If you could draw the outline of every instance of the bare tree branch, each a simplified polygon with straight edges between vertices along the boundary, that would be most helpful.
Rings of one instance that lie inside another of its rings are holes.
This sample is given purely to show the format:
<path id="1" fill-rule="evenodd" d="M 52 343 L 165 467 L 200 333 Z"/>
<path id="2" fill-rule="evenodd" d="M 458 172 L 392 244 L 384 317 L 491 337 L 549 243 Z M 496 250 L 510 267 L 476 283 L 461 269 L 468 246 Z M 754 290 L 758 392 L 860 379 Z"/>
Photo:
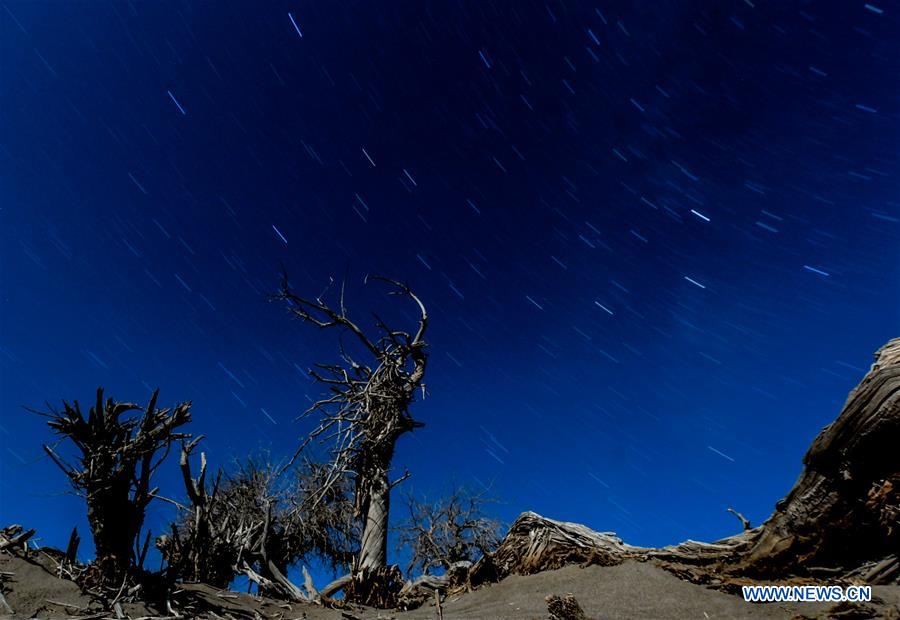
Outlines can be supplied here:
<path id="1" fill-rule="evenodd" d="M 372 358 L 369 364 L 361 363 L 349 356 L 341 344 L 340 353 L 343 364 L 316 364 L 310 372 L 311 377 L 326 388 L 327 394 L 312 404 L 303 416 L 319 415 L 319 423 L 300 446 L 289 464 L 314 440 L 329 445 L 330 462 L 321 487 L 310 499 L 314 505 L 324 499 L 342 480 L 353 479 L 356 512 L 364 524 L 359 556 L 353 566 L 353 583 L 347 592 L 361 596 L 360 602 L 390 601 L 392 594 L 375 586 L 372 579 L 393 584 L 395 573 L 386 566 L 387 527 L 390 489 L 398 482 L 390 483 L 388 477 L 396 443 L 400 436 L 423 425 L 408 413 L 416 391 L 422 387 L 427 363 L 425 336 L 428 324 L 428 315 L 424 304 L 408 285 L 382 276 L 370 276 L 365 279 L 388 284 L 388 294 L 410 298 L 416 305 L 420 314 L 413 337 L 408 331 L 391 327 L 379 317 L 375 316 L 375 337 L 365 333 L 361 327 L 350 319 L 346 304 L 346 286 L 341 284 L 337 309 L 333 309 L 323 298 L 328 290 L 314 300 L 301 297 L 292 292 L 286 272 L 282 277 L 280 291 L 271 298 L 286 303 L 292 316 L 321 328 L 340 327 L 352 333 Z"/>
<path id="2" fill-rule="evenodd" d="M 471 493 L 466 488 L 458 487 L 447 496 L 432 502 L 417 499 L 410 495 L 405 499 L 409 518 L 398 527 L 398 546 L 407 549 L 411 555 L 407 570 L 408 575 L 418 570 L 428 575 L 432 569 L 439 568 L 445 570 L 460 562 L 472 562 L 492 552 L 499 543 L 501 526 L 498 521 L 488 518 L 483 511 L 485 505 L 491 501 L 478 494 Z"/>

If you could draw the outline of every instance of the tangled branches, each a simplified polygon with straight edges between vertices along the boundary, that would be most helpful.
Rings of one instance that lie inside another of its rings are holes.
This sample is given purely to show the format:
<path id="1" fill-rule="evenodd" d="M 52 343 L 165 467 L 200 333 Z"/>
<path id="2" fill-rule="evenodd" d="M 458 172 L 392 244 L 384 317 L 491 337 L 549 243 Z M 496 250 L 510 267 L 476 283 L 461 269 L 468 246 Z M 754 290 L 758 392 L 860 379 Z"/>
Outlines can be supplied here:
<path id="1" fill-rule="evenodd" d="M 203 582 L 225 588 L 241 571 L 257 584 L 262 592 L 291 600 L 306 600 L 314 595 L 308 590 L 306 595 L 286 578 L 287 568 L 300 561 L 318 557 L 335 568 L 347 567 L 355 556 L 359 525 L 354 517 L 348 484 L 331 487 L 325 496 L 319 493 L 327 468 L 319 464 L 304 462 L 300 467 L 284 472 L 268 462 L 247 460 L 230 476 L 220 470 L 211 486 L 206 484 L 206 457 L 201 453 L 199 475 L 195 478 L 191 474 L 190 456 L 197 444 L 197 440 L 182 446 L 181 467 L 190 505 L 185 508 L 179 521 L 172 525 L 171 534 L 158 538 L 157 543 L 175 578 L 184 581 Z"/>
<path id="2" fill-rule="evenodd" d="M 435 502 L 420 501 L 412 496 L 407 497 L 408 520 L 398 527 L 398 546 L 407 548 L 412 553 L 406 570 L 408 574 L 418 571 L 427 575 L 437 568 L 446 571 L 461 562 L 473 562 L 495 550 L 500 540 L 501 524 L 483 514 L 483 507 L 487 502 L 481 494 L 474 494 L 463 488 L 457 488 L 449 495 Z"/>
<path id="3" fill-rule="evenodd" d="M 370 339 L 359 326 L 350 319 L 344 300 L 344 288 L 341 286 L 339 307 L 336 311 L 322 301 L 322 296 L 312 301 L 292 293 L 287 275 L 283 274 L 280 290 L 272 299 L 286 302 L 292 315 L 321 328 L 342 328 L 351 332 L 374 359 L 374 367 L 357 361 L 341 346 L 340 354 L 343 364 L 315 364 L 309 375 L 328 388 L 330 395 L 314 403 L 303 415 L 322 414 L 321 421 L 297 450 L 295 459 L 311 441 L 322 440 L 333 444 L 331 470 L 321 490 L 322 495 L 342 477 L 355 474 L 360 483 L 381 464 L 373 461 L 383 460 L 385 454 L 392 456 L 394 444 L 399 436 L 423 425 L 410 416 L 408 409 L 416 389 L 421 386 L 427 360 L 424 338 L 428 318 L 424 305 L 408 286 L 396 281 L 376 276 L 370 278 L 392 286 L 391 295 L 406 295 L 418 305 L 421 315 L 415 335 L 388 327 L 382 320 L 376 317 L 380 338 Z"/>
<path id="4" fill-rule="evenodd" d="M 137 404 L 116 402 L 111 398 L 103 401 L 103 389 L 98 388 L 95 403 L 85 418 L 77 400 L 71 405 L 65 402 L 63 411 L 52 410 L 42 414 L 49 418 L 47 424 L 56 433 L 72 442 L 79 452 L 77 465 L 70 464 L 49 445 L 43 446 L 46 452 L 57 466 L 65 473 L 75 491 L 85 497 L 88 509 L 88 517 L 96 549 L 96 567 L 101 583 L 118 586 L 128 573 L 139 570 L 146 554 L 149 535 L 142 546 L 139 541 L 146 509 L 157 490 L 151 487 L 152 476 L 166 458 L 173 442 L 189 436 L 175 431 L 190 421 L 190 402 L 181 403 L 173 409 L 157 408 L 158 391 L 154 392 L 140 417 L 125 417 L 128 412 L 142 409 Z"/>
<path id="5" fill-rule="evenodd" d="M 346 478 L 354 480 L 354 500 L 356 512 L 363 520 L 359 554 L 351 571 L 357 583 L 346 591 L 369 593 L 372 589 L 370 581 L 394 582 L 384 577 L 387 564 L 387 529 L 391 483 L 388 476 L 397 440 L 404 434 L 423 425 L 411 416 L 408 410 L 417 389 L 422 388 L 427 360 L 424 337 L 429 322 L 424 304 L 406 284 L 380 277 L 370 278 L 389 285 L 391 295 L 405 296 L 415 303 L 419 311 L 419 319 L 414 333 L 392 328 L 376 316 L 377 338 L 370 338 L 350 317 L 344 301 L 344 290 L 341 286 L 338 308 L 333 308 L 323 301 L 324 293 L 315 299 L 302 298 L 293 292 L 285 273 L 279 291 L 272 299 L 284 302 L 294 317 L 323 329 L 337 328 L 352 333 L 370 361 L 362 364 L 341 346 L 341 364 L 316 364 L 310 374 L 318 382 L 328 388 L 329 395 L 315 402 L 305 415 L 320 414 L 320 422 L 298 449 L 295 458 L 313 440 L 330 444 L 331 459 L 315 501 L 319 501 Z"/>

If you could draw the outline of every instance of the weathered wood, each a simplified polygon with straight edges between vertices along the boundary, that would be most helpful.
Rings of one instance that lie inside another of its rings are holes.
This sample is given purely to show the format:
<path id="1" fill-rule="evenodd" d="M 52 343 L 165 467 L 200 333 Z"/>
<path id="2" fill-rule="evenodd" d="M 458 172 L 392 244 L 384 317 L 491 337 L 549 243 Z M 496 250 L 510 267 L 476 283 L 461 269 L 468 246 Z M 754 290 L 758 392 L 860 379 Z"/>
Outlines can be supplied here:
<path id="1" fill-rule="evenodd" d="M 319 600 L 320 596 L 319 592 L 316 588 L 313 580 L 305 564 L 302 568 L 302 573 L 304 577 L 304 588 L 306 591 L 306 596 L 308 600 Z"/>
<path id="2" fill-rule="evenodd" d="M 269 565 L 267 570 L 268 576 L 264 576 L 254 570 L 250 565 L 245 563 L 242 570 L 251 582 L 256 583 L 261 592 L 265 592 L 267 596 L 295 602 L 310 602 L 310 599 L 295 585 L 291 582 L 273 565 Z"/>
<path id="3" fill-rule="evenodd" d="M 850 572 L 846 576 L 851 579 L 857 579 L 865 583 L 877 585 L 896 583 L 900 580 L 900 558 L 896 555 L 891 555 L 880 561 L 868 563 Z"/>
<path id="4" fill-rule="evenodd" d="M 72 531 L 67 546 L 64 559 L 68 564 L 73 565 L 77 562 L 77 554 L 80 543 L 80 538 L 76 525 Z"/>
<path id="5" fill-rule="evenodd" d="M 874 365 L 850 395 L 839 416 L 817 436 L 803 460 L 805 466 L 800 478 L 785 498 L 777 503 L 774 514 L 755 529 L 737 512 L 745 531 L 712 543 L 689 541 L 657 550 L 628 546 L 613 534 L 595 532 L 582 525 L 555 521 L 530 513 L 520 515 L 496 551 L 479 560 L 469 573 L 473 584 L 499 580 L 512 573 L 527 574 L 575 563 L 616 564 L 627 558 L 653 559 L 682 576 L 704 582 L 826 574 L 850 577 L 869 583 L 898 583 L 900 572 L 897 551 L 900 547 L 900 463 L 896 446 L 900 445 L 900 339 L 893 340 L 877 352 Z"/>
<path id="6" fill-rule="evenodd" d="M 549 616 L 547 620 L 589 620 L 579 604 L 573 595 L 570 593 L 563 596 L 553 595 L 547 596 L 545 600 L 547 604 Z"/>
<path id="7" fill-rule="evenodd" d="M 169 603 L 170 618 L 177 619 L 198 618 L 202 617 L 239 619 L 244 620 L 259 620 L 264 617 L 274 617 L 267 614 L 262 616 L 258 599 L 244 594 L 237 594 L 212 587 L 206 584 L 182 584 L 176 592 L 177 604 L 177 609 Z"/>
<path id="8" fill-rule="evenodd" d="M 305 298 L 293 293 L 286 272 L 279 290 L 272 298 L 285 304 L 294 317 L 323 329 L 335 328 L 351 332 L 370 359 L 369 364 L 358 362 L 341 346 L 342 364 L 316 364 L 309 374 L 329 391 L 306 411 L 305 415 L 319 414 L 320 422 L 294 454 L 295 459 L 311 441 L 325 441 L 332 444 L 329 474 L 319 493 L 323 499 L 344 479 L 353 479 L 355 508 L 363 523 L 359 552 L 352 565 L 353 581 L 344 587 L 345 599 L 362 603 L 388 607 L 402 584 L 394 575 L 394 568 L 387 565 L 387 539 L 391 484 L 388 477 L 397 441 L 403 435 L 424 425 L 410 415 L 409 408 L 417 391 L 425 388 L 423 383 L 428 357 L 424 338 L 428 323 L 428 315 L 424 304 L 406 284 L 378 276 L 366 277 L 389 285 L 391 294 L 407 297 L 417 305 L 419 316 L 414 334 L 390 327 L 376 316 L 377 337 L 368 334 L 350 318 L 344 302 L 344 291 L 342 285 L 337 307 L 322 300 L 327 290 L 314 299 Z"/>
<path id="9" fill-rule="evenodd" d="M 650 549 L 646 551 L 646 555 L 651 558 L 668 561 L 692 564 L 707 564 L 717 562 L 737 561 L 753 544 L 759 534 L 759 528 L 741 531 L 741 533 L 715 542 L 705 542 L 688 540 L 678 544 L 664 547 L 659 549 Z"/>
<path id="10" fill-rule="evenodd" d="M 345 600 L 364 605 L 384 609 L 397 607 L 399 596 L 404 584 L 401 572 L 397 564 L 369 569 L 358 570 L 353 573 L 352 578 L 343 588 Z"/>
<path id="11" fill-rule="evenodd" d="M 0 530 L 0 550 L 11 549 L 17 549 L 23 546 L 36 532 L 35 528 L 24 531 L 22 525 L 14 524 Z"/>
<path id="12" fill-rule="evenodd" d="M 309 602 L 310 600 L 303 592 L 284 575 L 274 563 L 269 560 L 267 563 L 268 569 L 271 579 L 277 586 L 277 591 L 283 595 L 287 600 L 298 602 Z"/>
<path id="13" fill-rule="evenodd" d="M 762 573 L 782 572 L 808 565 L 855 567 L 866 561 L 882 558 L 889 550 L 896 550 L 900 541 L 900 528 L 889 516 L 900 514 L 900 495 L 895 487 L 900 478 L 900 459 L 897 455 L 897 447 L 900 443 L 900 339 L 894 339 L 877 352 L 875 363 L 859 385 L 851 393 L 840 415 L 817 436 L 803 460 L 805 467 L 799 479 L 786 497 L 777 504 L 775 512 L 762 526 L 752 547 L 742 560 L 747 570 Z"/>
<path id="14" fill-rule="evenodd" d="M 470 573 L 470 579 L 473 585 L 502 579 L 511 574 L 530 574 L 562 567 L 567 564 L 597 564 L 606 566 L 620 564 L 626 557 L 633 557 L 647 550 L 626 544 L 612 533 L 599 533 L 579 524 L 550 520 L 532 512 L 525 512 L 518 517 L 495 552 L 484 557 L 473 566 Z"/>
<path id="15" fill-rule="evenodd" d="M 333 581 L 320 590 L 319 593 L 320 598 L 328 598 L 340 591 L 349 584 L 352 579 L 352 574 L 347 574 Z"/>
<path id="16" fill-rule="evenodd" d="M 748 530 L 752 529 L 751 523 L 748 519 L 744 517 L 744 515 L 730 507 L 726 510 L 735 516 L 740 521 L 742 525 L 744 530 Z"/>

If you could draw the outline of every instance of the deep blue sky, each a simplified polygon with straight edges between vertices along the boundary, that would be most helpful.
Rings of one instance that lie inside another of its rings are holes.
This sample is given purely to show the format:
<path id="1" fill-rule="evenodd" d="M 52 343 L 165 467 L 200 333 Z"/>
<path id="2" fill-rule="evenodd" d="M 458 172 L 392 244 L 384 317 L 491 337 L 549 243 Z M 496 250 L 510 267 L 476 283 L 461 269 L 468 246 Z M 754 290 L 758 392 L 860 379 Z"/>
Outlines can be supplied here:
<path id="1" fill-rule="evenodd" d="M 210 462 L 225 465 L 253 450 L 284 458 L 309 426 L 292 421 L 319 392 L 303 373 L 313 362 L 335 360 L 337 337 L 294 322 L 267 299 L 284 261 L 298 290 L 315 296 L 332 277 L 347 277 L 349 306 L 363 325 L 374 307 L 403 322 L 412 310 L 361 282 L 368 272 L 410 281 L 431 309 L 429 396 L 413 410 L 428 426 L 401 440 L 395 464 L 414 473 L 404 490 L 433 494 L 452 482 L 492 486 L 496 515 L 508 521 L 524 509 L 617 532 L 633 544 L 657 545 L 732 534 L 740 524 L 724 510 L 730 504 L 758 523 L 795 481 L 808 443 L 837 413 L 880 345 L 900 330 L 900 10 L 884 2 L 558 2 L 6 2 L 0 4 L 2 333 L 0 337 L 0 522 L 26 522 L 49 544 L 61 544 L 85 511 L 39 447 L 49 437 L 41 419 L 21 409 L 66 398 L 90 402 L 98 384 L 118 399 L 144 401 L 158 385 L 163 403 L 194 400 L 194 432 L 206 434 Z M 174 459 L 160 478 L 165 494 L 181 496 Z M 156 531 L 172 513 L 158 503 L 148 521 Z"/>

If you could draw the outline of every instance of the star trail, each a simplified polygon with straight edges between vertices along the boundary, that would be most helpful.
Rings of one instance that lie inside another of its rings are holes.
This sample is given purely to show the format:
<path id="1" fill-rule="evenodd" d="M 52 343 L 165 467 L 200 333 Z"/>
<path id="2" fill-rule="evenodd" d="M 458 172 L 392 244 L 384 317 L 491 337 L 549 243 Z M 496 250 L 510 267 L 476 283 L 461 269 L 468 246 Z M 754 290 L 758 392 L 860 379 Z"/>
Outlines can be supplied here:
<path id="1" fill-rule="evenodd" d="M 333 334 L 306 330 L 270 301 L 284 265 L 295 289 L 309 297 L 334 295 L 344 281 L 347 306 L 361 325 L 373 326 L 373 311 L 400 323 L 415 320 L 409 309 L 363 280 L 376 273 L 409 282 L 430 308 L 430 360 L 426 395 L 412 410 L 427 426 L 401 439 L 395 463 L 413 474 L 398 490 L 434 494 L 450 482 L 491 489 L 496 517 L 510 521 L 523 509 L 616 532 L 635 545 L 662 545 L 688 538 L 712 540 L 740 529 L 728 505 L 758 524 L 794 482 L 810 439 L 834 417 L 880 346 L 900 327 L 900 15 L 892 6 L 849 2 L 417 2 L 228 2 L 5 3 L 0 11 L 2 308 L 0 341 L 0 522 L 27 522 L 56 546 L 85 515 L 39 446 L 48 439 L 43 420 L 21 408 L 91 398 L 98 385 L 119 400 L 145 402 L 154 387 L 165 405 L 190 399 L 211 466 L 229 466 L 249 452 L 287 459 L 309 427 L 294 419 L 322 393 L 305 371 L 340 355 Z M 147 523 L 159 532 L 172 507 L 157 501 Z M 158 483 L 178 494 L 178 464 L 170 463 Z"/>

